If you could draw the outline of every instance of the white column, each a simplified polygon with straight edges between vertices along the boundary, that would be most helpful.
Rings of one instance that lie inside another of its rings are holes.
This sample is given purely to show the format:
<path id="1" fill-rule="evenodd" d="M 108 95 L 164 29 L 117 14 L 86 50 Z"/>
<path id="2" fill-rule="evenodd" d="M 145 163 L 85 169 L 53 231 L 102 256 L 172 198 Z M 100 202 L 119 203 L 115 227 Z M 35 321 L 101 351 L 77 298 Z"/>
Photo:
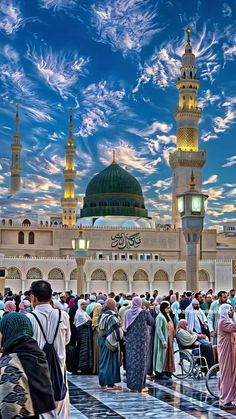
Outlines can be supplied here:
<path id="1" fill-rule="evenodd" d="M 90 293 L 90 283 L 92 282 L 87 280 L 86 283 L 86 292 L 89 293 Z"/>
<path id="2" fill-rule="evenodd" d="M 129 281 L 128 284 L 128 293 L 131 294 L 132 294 L 133 290 L 131 289 L 133 289 L 132 285 L 132 281 Z"/>
<path id="3" fill-rule="evenodd" d="M 153 284 L 152 286 L 153 282 L 151 281 L 149 281 L 149 292 L 151 296 L 153 292 Z"/>
<path id="4" fill-rule="evenodd" d="M 108 295 L 111 291 L 111 286 L 112 282 L 111 281 L 107 281 L 107 289 Z"/>

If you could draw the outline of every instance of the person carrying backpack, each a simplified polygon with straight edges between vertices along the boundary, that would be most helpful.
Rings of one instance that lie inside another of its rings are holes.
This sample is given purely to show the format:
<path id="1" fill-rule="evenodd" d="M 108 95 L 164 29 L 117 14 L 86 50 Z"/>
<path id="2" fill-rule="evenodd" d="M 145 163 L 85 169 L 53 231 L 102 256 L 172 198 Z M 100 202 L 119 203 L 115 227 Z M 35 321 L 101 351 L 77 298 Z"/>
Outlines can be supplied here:
<path id="1" fill-rule="evenodd" d="M 69 419 L 69 397 L 66 378 L 66 368 L 65 364 L 66 356 L 66 346 L 70 340 L 70 327 L 68 314 L 64 311 L 54 309 L 51 305 L 52 291 L 50 283 L 43 280 L 32 282 L 31 287 L 31 300 L 34 311 L 28 314 L 27 315 L 32 324 L 33 332 L 33 338 L 37 341 L 40 348 L 45 352 L 48 362 L 52 383 L 56 405 L 56 413 L 47 414 L 42 416 L 41 419 L 55 418 L 60 419 Z"/>

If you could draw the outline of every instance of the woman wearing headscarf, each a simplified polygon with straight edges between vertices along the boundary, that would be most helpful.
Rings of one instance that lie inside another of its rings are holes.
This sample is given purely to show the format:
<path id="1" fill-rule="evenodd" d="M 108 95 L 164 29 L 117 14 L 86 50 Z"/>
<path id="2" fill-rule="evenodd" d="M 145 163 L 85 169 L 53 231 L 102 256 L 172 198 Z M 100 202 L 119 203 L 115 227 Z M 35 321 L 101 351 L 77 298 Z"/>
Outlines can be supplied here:
<path id="1" fill-rule="evenodd" d="M 168 301 L 163 301 L 160 305 L 160 312 L 156 318 L 155 331 L 154 342 L 153 365 L 156 376 L 156 380 L 167 379 L 171 378 L 171 374 L 175 371 L 174 360 L 173 342 L 174 338 L 174 326 L 172 321 L 169 315 L 170 311 L 170 305 Z"/>
<path id="2" fill-rule="evenodd" d="M 220 406 L 226 409 L 232 407 L 232 402 L 236 400 L 236 324 L 232 321 L 234 313 L 231 304 L 222 304 L 219 309 L 220 317 L 218 324 L 217 339 L 217 345 L 219 362 L 220 378 Z"/>
<path id="3" fill-rule="evenodd" d="M 120 321 L 117 316 L 116 311 L 116 301 L 112 298 L 108 298 L 105 302 L 104 307 L 101 312 L 99 319 L 99 349 L 100 353 L 99 368 L 99 382 L 100 386 L 109 390 L 117 390 L 122 389 L 115 384 L 121 382 L 120 371 L 120 342 L 123 337 L 122 327 L 121 329 Z"/>
<path id="4" fill-rule="evenodd" d="M 22 301 L 19 305 L 19 312 L 25 314 L 31 311 L 31 305 L 30 301 L 29 301 L 26 299 Z"/>
<path id="5" fill-rule="evenodd" d="M 179 321 L 176 330 L 176 337 L 178 341 L 183 349 L 195 349 L 200 347 L 201 356 L 206 358 L 208 368 L 211 368 L 215 363 L 214 359 L 214 355 L 212 346 L 210 342 L 206 340 L 206 335 L 200 333 L 199 334 L 188 329 L 188 324 L 187 320 L 183 319 Z M 203 371 L 207 373 L 207 369 L 203 367 Z M 198 351 L 195 352 L 194 355 L 198 355 Z M 202 361 L 202 365 L 204 366 L 204 361 Z"/>
<path id="6" fill-rule="evenodd" d="M 77 364 L 75 367 L 76 371 L 80 370 L 82 374 L 90 373 L 92 371 L 93 365 L 92 339 L 91 317 L 86 313 L 87 302 L 81 298 L 78 302 L 78 308 L 75 315 L 74 322 L 76 328 L 77 338 L 76 354 Z"/>
<path id="7" fill-rule="evenodd" d="M 4 419 L 12 419 L 18 417 L 38 418 L 43 417 L 46 412 L 54 413 L 55 405 L 48 366 L 45 354 L 39 347 L 36 341 L 32 339 L 33 333 L 31 322 L 24 314 L 12 312 L 2 318 L 0 325 L 0 330 L 2 337 L 3 355 L 0 360 L 1 385 L 0 400 L 0 417 Z"/>
<path id="8" fill-rule="evenodd" d="M 148 358 L 150 338 L 149 333 L 148 325 L 152 325 L 154 322 L 148 310 L 143 310 L 142 307 L 143 303 L 141 298 L 135 297 L 132 301 L 131 308 L 126 311 L 124 317 L 123 329 L 125 333 L 125 344 L 126 366 L 127 387 L 132 391 L 145 392 L 149 390 L 146 387 L 146 379 Z"/>
<path id="9" fill-rule="evenodd" d="M 4 316 L 9 313 L 11 312 L 15 312 L 16 310 L 16 306 L 14 302 L 10 300 L 9 300 L 5 302 L 4 312 L 3 316 Z"/>
<path id="10" fill-rule="evenodd" d="M 99 335 L 98 322 L 101 311 L 104 304 L 104 300 L 100 299 L 93 308 L 92 324 L 93 344 L 93 368 L 92 373 L 94 374 L 98 374 L 99 366 L 99 348 L 98 339 Z"/>

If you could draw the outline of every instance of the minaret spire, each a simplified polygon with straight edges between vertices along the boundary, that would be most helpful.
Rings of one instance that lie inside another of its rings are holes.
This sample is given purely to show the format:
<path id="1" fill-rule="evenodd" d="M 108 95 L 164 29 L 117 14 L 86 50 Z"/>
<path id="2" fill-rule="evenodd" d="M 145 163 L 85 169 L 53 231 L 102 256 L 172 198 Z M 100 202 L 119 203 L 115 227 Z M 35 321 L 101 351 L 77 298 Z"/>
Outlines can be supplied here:
<path id="1" fill-rule="evenodd" d="M 69 110 L 69 132 L 67 144 L 65 148 L 66 152 L 66 166 L 64 172 L 64 196 L 61 200 L 61 203 L 63 211 L 63 224 L 71 226 L 76 225 L 76 215 L 77 199 L 75 196 L 75 180 L 76 176 L 75 163 L 74 165 L 76 147 L 75 146 L 73 136 L 73 110 L 71 107 Z"/>
<path id="2" fill-rule="evenodd" d="M 10 195 L 14 195 L 15 193 L 21 189 L 21 160 L 20 155 L 22 147 L 21 142 L 20 144 L 19 122 L 19 104 L 16 104 L 15 126 L 15 132 L 13 138 L 13 144 L 11 145 L 12 153 L 11 175 Z"/>
<path id="3" fill-rule="evenodd" d="M 176 196 L 183 193 L 189 189 L 189 181 L 193 168 L 194 170 L 196 187 L 200 192 L 202 188 L 202 168 L 205 163 L 205 151 L 199 151 L 198 138 L 198 126 L 201 115 L 201 111 L 198 105 L 197 93 L 200 83 L 197 74 L 197 70 L 195 66 L 195 56 L 192 50 L 191 39 L 190 37 L 191 31 L 190 27 L 186 27 L 186 33 L 187 37 L 186 41 L 185 50 L 182 57 L 182 65 L 180 71 L 180 75 L 176 81 L 176 85 L 179 95 L 178 105 L 175 113 L 175 117 L 177 125 L 177 130 L 176 135 L 177 139 L 176 144 L 176 151 L 170 154 L 169 163 L 173 170 L 173 187 L 172 210 L 172 223 L 177 227 L 181 225 L 180 217 L 177 206 L 177 200 Z"/>

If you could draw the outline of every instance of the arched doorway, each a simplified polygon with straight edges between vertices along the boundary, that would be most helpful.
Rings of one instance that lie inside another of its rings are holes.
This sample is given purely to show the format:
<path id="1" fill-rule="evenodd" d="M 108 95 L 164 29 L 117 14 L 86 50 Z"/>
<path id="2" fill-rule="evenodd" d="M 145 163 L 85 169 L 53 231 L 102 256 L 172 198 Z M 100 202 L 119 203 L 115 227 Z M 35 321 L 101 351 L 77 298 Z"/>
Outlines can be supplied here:
<path id="1" fill-rule="evenodd" d="M 169 278 L 168 274 L 165 270 L 161 269 L 160 269 L 154 274 L 153 290 L 156 289 L 158 290 L 160 295 L 167 295 L 169 291 Z"/>
<path id="2" fill-rule="evenodd" d="M 101 269 L 97 269 L 95 270 L 94 270 L 91 276 L 91 287 L 90 291 L 93 292 L 101 292 L 105 293 L 108 291 L 107 288 L 107 276 L 105 271 Z"/>
<path id="3" fill-rule="evenodd" d="M 119 292 L 127 293 L 128 291 L 128 285 L 127 276 L 126 272 L 121 269 L 119 269 L 115 271 L 112 276 L 112 291 L 116 293 L 121 293 Z"/>
<path id="4" fill-rule="evenodd" d="M 31 285 L 32 282 L 38 280 L 43 279 L 42 271 L 38 268 L 34 267 L 29 269 L 26 275 L 27 282 L 26 283 L 26 288 L 29 289 Z"/>
<path id="5" fill-rule="evenodd" d="M 145 294 L 146 291 L 149 291 L 148 276 L 148 274 L 143 269 L 139 269 L 134 273 L 133 278 L 133 292 L 137 293 L 138 294 Z"/>
<path id="6" fill-rule="evenodd" d="M 59 291 L 64 292 L 65 290 L 65 281 L 64 283 L 65 277 L 64 272 L 59 268 L 54 268 L 49 272 L 48 276 L 48 280 L 50 283 L 53 290 L 54 291 Z"/>
<path id="7" fill-rule="evenodd" d="M 180 269 L 175 273 L 174 278 L 174 291 L 179 291 L 181 293 L 185 291 L 186 291 L 186 271 L 184 269 Z"/>
<path id="8" fill-rule="evenodd" d="M 21 290 L 22 286 L 21 280 L 22 278 L 21 272 L 19 268 L 15 267 L 11 267 L 7 269 L 7 275 L 5 285 L 6 283 L 6 288 L 10 288 L 12 291 L 17 293 Z"/>
<path id="9" fill-rule="evenodd" d="M 210 286 L 210 277 L 209 273 L 205 270 L 204 269 L 200 269 L 199 272 L 199 289 L 203 291 L 207 292 Z"/>

